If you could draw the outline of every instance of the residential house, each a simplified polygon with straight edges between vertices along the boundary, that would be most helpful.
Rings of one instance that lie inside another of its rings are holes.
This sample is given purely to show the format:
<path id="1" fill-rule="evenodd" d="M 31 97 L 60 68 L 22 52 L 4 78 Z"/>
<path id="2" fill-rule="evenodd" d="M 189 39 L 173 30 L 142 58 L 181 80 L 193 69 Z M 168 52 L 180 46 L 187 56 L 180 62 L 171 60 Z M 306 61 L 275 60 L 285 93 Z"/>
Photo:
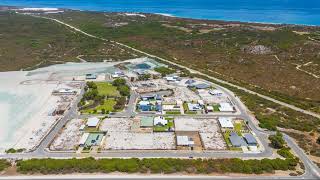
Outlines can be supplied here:
<path id="1" fill-rule="evenodd" d="M 257 142 L 255 138 L 252 134 L 248 133 L 246 133 L 245 135 L 244 133 L 244 138 L 246 142 L 248 145 L 249 146 L 257 146 L 258 143 Z"/>
<path id="2" fill-rule="evenodd" d="M 197 111 L 202 109 L 200 105 L 199 104 L 187 103 L 188 109 L 190 111 Z"/>
<path id="3" fill-rule="evenodd" d="M 86 74 L 85 78 L 86 76 L 86 80 L 92 80 L 97 79 L 97 75 L 95 74 Z"/>
<path id="4" fill-rule="evenodd" d="M 233 147 L 236 147 L 247 146 L 247 145 L 243 138 L 240 136 L 235 132 L 232 132 L 231 131 L 230 136 L 229 138 L 231 143 Z"/>
<path id="5" fill-rule="evenodd" d="M 187 136 L 177 136 L 177 145 L 180 146 L 192 146 L 194 145 L 194 141 L 190 138 Z"/>
<path id="6" fill-rule="evenodd" d="M 153 121 L 154 126 L 161 125 L 159 126 L 164 126 L 168 124 L 168 121 L 162 116 L 157 116 L 159 117 L 155 117 Z"/>
<path id="7" fill-rule="evenodd" d="M 88 128 L 89 127 L 96 128 L 98 125 L 100 121 L 100 119 L 96 117 L 91 117 L 90 119 L 89 117 L 86 124 Z"/>
<path id="8" fill-rule="evenodd" d="M 221 127 L 221 128 L 228 129 L 234 129 L 234 126 L 232 122 L 232 119 L 228 117 L 219 117 L 219 118 L 218 120 Z"/>
<path id="9" fill-rule="evenodd" d="M 234 110 L 233 106 L 230 105 L 232 104 L 225 102 L 221 103 L 219 103 L 220 107 L 219 106 L 219 111 L 224 112 L 234 112 Z"/>
<path id="10" fill-rule="evenodd" d="M 199 84 L 195 84 L 197 85 L 193 86 L 197 89 L 207 89 L 211 87 L 210 85 L 203 83 Z"/>

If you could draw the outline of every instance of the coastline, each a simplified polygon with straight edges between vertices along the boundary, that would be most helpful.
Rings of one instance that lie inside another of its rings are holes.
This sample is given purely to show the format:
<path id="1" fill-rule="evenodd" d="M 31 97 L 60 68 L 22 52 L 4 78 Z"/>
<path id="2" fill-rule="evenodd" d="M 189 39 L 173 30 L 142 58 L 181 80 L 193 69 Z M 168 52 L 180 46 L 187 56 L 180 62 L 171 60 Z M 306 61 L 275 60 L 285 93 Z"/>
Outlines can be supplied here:
<path id="1" fill-rule="evenodd" d="M 131 11 L 125 8 L 116 8 L 111 10 L 97 9 L 84 9 L 75 7 L 49 6 L 34 5 L 30 6 L 26 5 L 10 5 L 0 4 L 0 9 L 6 7 L 10 9 L 15 8 L 28 8 L 33 9 L 31 8 L 40 9 L 53 9 L 55 8 L 60 10 L 79 11 L 86 12 L 109 13 L 128 13 L 143 14 L 147 14 L 160 15 L 169 17 L 185 19 L 201 20 L 210 21 L 218 21 L 232 23 L 245 23 L 254 24 L 277 25 L 282 25 L 301 26 L 320 27 L 320 22 L 311 23 L 307 23 L 291 22 L 292 21 L 284 22 L 276 22 L 280 20 L 271 21 L 273 20 L 249 20 L 249 16 L 244 18 L 240 15 L 235 15 L 231 16 L 228 14 L 232 14 L 233 10 L 220 10 L 218 9 L 216 10 L 221 12 L 220 17 L 208 18 L 206 14 L 189 15 L 178 13 L 162 12 L 161 10 L 157 11 L 137 11 L 133 10 Z M 245 12 L 245 10 L 241 9 L 234 12 L 242 12 L 243 16 L 247 16 L 246 13 L 250 14 L 249 12 Z M 270 11 L 268 15 L 266 12 L 261 12 L 267 17 L 271 15 Z M 242 17 L 238 19 L 234 17 Z M 259 14 L 257 10 L 256 14 Z M 305 19 L 309 19 L 307 16 Z M 314 19 L 318 19 L 315 16 Z M 299 19 L 298 17 L 293 19 Z M 320 13 L 319 15 L 318 14 L 320 20 Z M 281 11 L 277 10 L 273 10 L 276 11 Z M 218 14 L 220 13 L 215 13 Z"/>

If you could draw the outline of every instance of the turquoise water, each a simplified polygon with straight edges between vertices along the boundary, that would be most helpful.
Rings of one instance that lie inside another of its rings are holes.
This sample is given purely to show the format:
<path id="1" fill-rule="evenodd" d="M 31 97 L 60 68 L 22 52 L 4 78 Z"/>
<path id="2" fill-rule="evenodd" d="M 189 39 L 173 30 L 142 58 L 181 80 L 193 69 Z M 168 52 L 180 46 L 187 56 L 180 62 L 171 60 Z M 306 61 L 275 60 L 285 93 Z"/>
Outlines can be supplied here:
<path id="1" fill-rule="evenodd" d="M 181 17 L 204 19 L 229 20 L 251 22 L 281 23 L 294 24 L 320 25 L 320 0 L 239 0 L 160 0 L 162 1 L 156 0 L 0 0 L 0 5 L 24 6 L 31 7 L 49 7 L 66 8 L 83 10 L 117 12 L 134 12 L 157 13 L 163 13 Z"/>

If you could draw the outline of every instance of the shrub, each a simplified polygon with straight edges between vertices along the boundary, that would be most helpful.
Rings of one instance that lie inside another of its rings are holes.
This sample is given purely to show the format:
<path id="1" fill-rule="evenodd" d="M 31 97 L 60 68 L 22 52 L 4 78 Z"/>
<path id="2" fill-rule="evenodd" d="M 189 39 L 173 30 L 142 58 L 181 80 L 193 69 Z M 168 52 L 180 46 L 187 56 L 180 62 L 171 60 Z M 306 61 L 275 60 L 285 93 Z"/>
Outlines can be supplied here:
<path id="1" fill-rule="evenodd" d="M 10 166 L 10 164 L 7 160 L 1 159 L 0 160 L 0 171 L 2 171 Z"/>
<path id="2" fill-rule="evenodd" d="M 276 135 L 273 135 L 269 136 L 269 140 L 271 141 L 271 146 L 276 149 L 280 149 L 284 147 L 285 143 L 285 142 L 281 133 L 279 132 L 277 132 Z"/>
<path id="3" fill-rule="evenodd" d="M 160 76 L 165 76 L 171 74 L 175 72 L 175 70 L 169 68 L 162 66 L 164 67 L 160 67 L 154 68 L 155 71 L 160 73 L 162 75 Z"/>
<path id="4" fill-rule="evenodd" d="M 290 152 L 290 148 L 282 147 L 284 148 L 282 148 L 278 150 L 277 151 L 278 154 L 285 158 L 294 158 L 294 155 Z"/>
<path id="5" fill-rule="evenodd" d="M 118 86 L 116 87 L 121 86 L 122 86 L 126 84 L 126 80 L 122 78 L 117 78 L 119 79 L 115 79 L 112 84 L 114 86 Z"/>
<path id="6" fill-rule="evenodd" d="M 283 160 L 278 158 L 276 159 L 248 160 L 242 160 L 237 158 L 229 159 L 182 159 L 162 158 L 140 159 L 135 158 L 127 159 L 120 159 L 116 158 L 110 159 L 100 159 L 87 158 L 83 159 L 34 159 L 19 161 L 17 164 L 18 172 L 23 173 L 42 173 L 46 174 L 67 173 L 76 173 L 111 172 L 119 172 L 138 173 L 136 172 L 145 173 L 149 172 L 154 173 L 167 173 L 167 174 L 179 172 L 184 173 L 184 172 L 191 173 L 205 174 L 212 173 L 238 173 L 253 174 L 270 173 L 276 170 L 290 170 L 294 169 L 298 162 L 296 159 L 291 158 Z"/>

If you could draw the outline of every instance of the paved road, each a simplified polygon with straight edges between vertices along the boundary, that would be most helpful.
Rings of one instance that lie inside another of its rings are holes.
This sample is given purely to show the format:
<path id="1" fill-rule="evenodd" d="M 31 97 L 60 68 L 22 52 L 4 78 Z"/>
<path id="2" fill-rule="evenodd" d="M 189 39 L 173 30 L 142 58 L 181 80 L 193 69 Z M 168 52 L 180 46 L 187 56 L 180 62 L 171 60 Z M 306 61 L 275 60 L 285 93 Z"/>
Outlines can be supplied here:
<path id="1" fill-rule="evenodd" d="M 189 152 L 165 151 L 113 151 L 87 155 L 71 153 L 66 153 L 49 152 L 45 150 L 52 141 L 55 136 L 66 123 L 70 119 L 78 116 L 76 113 L 76 103 L 74 103 L 63 119 L 57 123 L 55 127 L 50 132 L 40 144 L 36 150 L 30 153 L 14 154 L 0 155 L 0 157 L 7 158 L 43 158 L 47 157 L 58 158 L 63 158 L 78 157 L 91 156 L 99 158 L 106 157 L 182 157 L 186 158 L 191 157 L 212 157 L 216 158 L 237 157 L 254 157 L 259 158 L 272 156 L 271 150 L 267 144 L 267 136 L 275 133 L 273 132 L 265 131 L 256 126 L 251 116 L 247 114 L 247 110 L 240 100 L 236 98 L 231 99 L 239 109 L 241 113 L 241 117 L 248 120 L 249 126 L 256 135 L 260 137 L 261 144 L 265 147 L 263 153 L 245 153 L 223 152 L 210 152 L 212 151 L 199 152 L 187 151 Z M 169 61 L 164 59 L 144 52 L 118 42 L 110 41 L 119 45 L 126 47 L 151 57 L 159 59 L 189 70 L 193 73 L 197 73 L 205 76 L 209 78 L 243 90 L 250 93 L 255 94 L 261 97 L 274 102 L 295 110 L 320 118 L 320 115 L 307 111 L 260 94 L 215 78 L 209 76 L 198 71 L 193 70 L 189 68 Z M 291 138 L 285 135 L 285 140 L 292 149 L 299 157 L 306 167 L 304 175 L 297 177 L 300 179 L 305 178 L 311 179 L 320 178 L 319 169 L 294 142 Z M 82 31 L 70 25 L 56 19 L 41 17 L 47 19 L 63 24 L 74 30 L 93 38 L 102 39 L 100 40 L 109 41 L 103 38 L 100 38 Z M 133 114 L 135 106 L 130 106 L 123 115 L 126 116 Z M 137 95 L 133 91 L 133 95 L 128 104 L 134 104 Z M 218 86 L 231 96 L 233 98 L 233 93 L 225 88 Z M 278 177 L 272 177 L 272 179 L 282 179 Z M 284 177 L 284 179 L 288 179 L 289 177 Z M 298 178 L 296 177 L 291 177 L 289 178 Z M 73 179 L 79 179 L 77 177 Z M 247 176 L 242 178 L 248 178 Z"/>

